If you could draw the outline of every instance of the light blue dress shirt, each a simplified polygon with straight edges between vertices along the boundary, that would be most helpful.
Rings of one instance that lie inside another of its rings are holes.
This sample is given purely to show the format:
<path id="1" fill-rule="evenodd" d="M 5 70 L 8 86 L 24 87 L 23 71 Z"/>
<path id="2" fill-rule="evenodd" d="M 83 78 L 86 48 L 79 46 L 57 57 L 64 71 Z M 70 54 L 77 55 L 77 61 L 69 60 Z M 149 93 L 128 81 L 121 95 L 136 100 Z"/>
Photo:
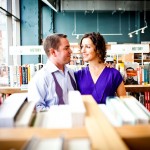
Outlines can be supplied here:
<path id="1" fill-rule="evenodd" d="M 68 74 L 68 70 L 69 72 L 75 81 L 74 73 L 71 69 L 65 66 L 64 72 L 63 72 L 56 67 L 49 59 L 42 69 L 36 72 L 36 73 L 29 83 L 28 88 L 28 101 L 36 101 L 36 110 L 38 111 L 45 110 L 49 109 L 51 105 L 58 105 L 59 99 L 56 93 L 55 88 L 55 84 L 54 79 L 52 75 L 52 72 L 55 72 L 55 75 L 58 82 L 63 90 L 63 99 L 66 105 L 67 103 L 68 105 L 68 91 L 73 90 L 74 90 L 72 86 L 70 78 Z"/>

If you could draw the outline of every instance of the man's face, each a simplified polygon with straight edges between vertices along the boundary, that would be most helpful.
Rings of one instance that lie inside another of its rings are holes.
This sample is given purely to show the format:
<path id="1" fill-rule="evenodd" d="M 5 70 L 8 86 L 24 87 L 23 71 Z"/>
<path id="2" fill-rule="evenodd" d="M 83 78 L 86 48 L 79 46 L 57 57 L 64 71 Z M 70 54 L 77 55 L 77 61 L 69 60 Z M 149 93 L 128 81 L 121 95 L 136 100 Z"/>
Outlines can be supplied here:
<path id="1" fill-rule="evenodd" d="M 56 53 L 57 57 L 56 55 L 57 59 L 57 62 L 60 64 L 64 64 L 62 65 L 69 63 L 70 61 L 72 50 L 70 49 L 70 45 L 68 40 L 65 38 L 61 38 L 60 41 L 60 45 Z"/>

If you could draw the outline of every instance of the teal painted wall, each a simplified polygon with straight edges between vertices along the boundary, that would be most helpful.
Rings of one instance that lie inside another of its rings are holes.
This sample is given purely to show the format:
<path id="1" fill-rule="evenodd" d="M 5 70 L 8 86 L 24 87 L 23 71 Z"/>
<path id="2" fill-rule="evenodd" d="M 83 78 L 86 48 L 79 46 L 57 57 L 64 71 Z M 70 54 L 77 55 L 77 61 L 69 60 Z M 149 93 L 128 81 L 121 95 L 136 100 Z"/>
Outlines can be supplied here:
<path id="1" fill-rule="evenodd" d="M 54 25 L 53 18 L 54 12 L 49 8 L 51 7 L 48 7 L 45 5 L 42 6 L 41 22 L 41 29 L 42 27 L 41 34 L 41 39 L 44 39 L 45 38 L 50 34 L 54 33 Z M 46 63 L 47 59 L 47 57 L 45 54 L 42 58 L 42 63 Z"/>
<path id="2" fill-rule="evenodd" d="M 75 26 L 76 26 L 76 33 L 79 34 L 83 34 L 89 32 L 99 32 L 102 34 L 123 34 L 121 35 L 104 35 L 104 39 L 105 38 L 107 42 L 128 43 L 136 43 L 138 42 L 138 38 L 137 36 L 133 36 L 133 38 L 129 38 L 128 33 L 132 31 L 137 29 L 136 24 L 138 23 L 135 19 L 135 17 L 138 15 L 134 12 L 126 12 L 120 13 L 122 12 L 117 12 L 114 14 L 111 13 L 113 12 L 103 12 L 89 13 L 85 14 L 84 12 L 67 12 L 63 13 L 55 13 L 55 28 L 56 32 L 61 32 L 67 34 L 70 41 L 71 42 L 79 42 L 80 40 L 81 39 L 76 39 L 76 36 L 72 36 Z M 76 13 L 76 21 L 74 20 L 75 16 Z M 129 18 L 130 20 L 130 25 L 129 22 Z"/>
<path id="3" fill-rule="evenodd" d="M 20 1 L 21 9 L 21 27 L 21 45 L 25 45 L 23 46 L 30 45 L 39 45 L 39 5 L 38 0 L 22 0 Z M 39 61 L 39 57 L 31 56 L 32 55 L 28 56 L 22 56 L 22 64 L 34 63 L 38 63 Z"/>
<path id="4" fill-rule="evenodd" d="M 21 45 L 41 45 L 40 39 L 44 39 L 48 35 L 52 33 L 62 33 L 67 34 L 68 38 L 70 42 L 79 42 L 81 37 L 78 39 L 71 34 L 75 32 L 75 26 L 76 28 L 76 34 L 83 34 L 89 32 L 99 32 L 102 34 L 107 34 L 120 33 L 123 35 L 104 35 L 106 42 L 129 43 L 139 43 L 142 41 L 150 41 L 150 12 L 146 12 L 146 19 L 148 27 L 145 31 L 145 33 L 143 34 L 134 35 L 131 39 L 128 35 L 128 33 L 144 26 L 144 22 L 143 20 L 144 16 L 143 12 L 117 12 L 113 14 L 110 12 L 96 12 L 92 13 L 78 12 L 59 12 L 57 13 L 52 11 L 49 7 L 38 0 L 21 0 Z M 22 56 L 22 64 L 29 63 L 38 63 L 40 59 L 38 56 Z M 42 57 L 43 63 L 45 63 L 47 59 L 46 56 Z M 74 20 L 76 15 L 76 21 Z"/>

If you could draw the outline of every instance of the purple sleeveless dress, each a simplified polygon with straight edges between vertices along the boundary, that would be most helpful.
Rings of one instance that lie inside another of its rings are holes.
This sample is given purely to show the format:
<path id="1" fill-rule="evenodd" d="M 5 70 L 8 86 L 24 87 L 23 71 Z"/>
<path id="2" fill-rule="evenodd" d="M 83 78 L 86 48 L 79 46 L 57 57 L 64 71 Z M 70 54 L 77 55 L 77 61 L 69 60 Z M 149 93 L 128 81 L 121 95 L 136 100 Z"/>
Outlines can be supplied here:
<path id="1" fill-rule="evenodd" d="M 95 84 L 94 83 L 89 70 L 89 67 L 85 67 L 85 68 L 76 72 L 75 71 L 75 76 L 78 88 L 78 89 L 82 95 L 92 95 L 93 97 L 99 105 L 100 103 L 105 104 L 106 102 L 107 95 L 108 96 L 115 96 L 115 93 L 118 87 L 121 83 L 123 80 L 123 79 L 119 71 L 114 68 L 110 68 L 106 67 L 104 69 L 97 80 Z"/>

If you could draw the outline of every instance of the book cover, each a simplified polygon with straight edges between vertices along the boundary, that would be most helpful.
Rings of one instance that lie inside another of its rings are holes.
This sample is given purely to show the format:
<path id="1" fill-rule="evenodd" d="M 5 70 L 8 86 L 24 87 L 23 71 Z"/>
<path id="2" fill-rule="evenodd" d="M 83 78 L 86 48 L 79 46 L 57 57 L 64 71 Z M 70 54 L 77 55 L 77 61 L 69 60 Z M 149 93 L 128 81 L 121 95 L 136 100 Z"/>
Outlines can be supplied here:
<path id="1" fill-rule="evenodd" d="M 126 73 L 125 82 L 126 85 L 134 85 L 138 84 L 138 76 L 137 71 L 139 67 L 139 64 L 135 62 L 125 62 L 125 69 Z"/>

